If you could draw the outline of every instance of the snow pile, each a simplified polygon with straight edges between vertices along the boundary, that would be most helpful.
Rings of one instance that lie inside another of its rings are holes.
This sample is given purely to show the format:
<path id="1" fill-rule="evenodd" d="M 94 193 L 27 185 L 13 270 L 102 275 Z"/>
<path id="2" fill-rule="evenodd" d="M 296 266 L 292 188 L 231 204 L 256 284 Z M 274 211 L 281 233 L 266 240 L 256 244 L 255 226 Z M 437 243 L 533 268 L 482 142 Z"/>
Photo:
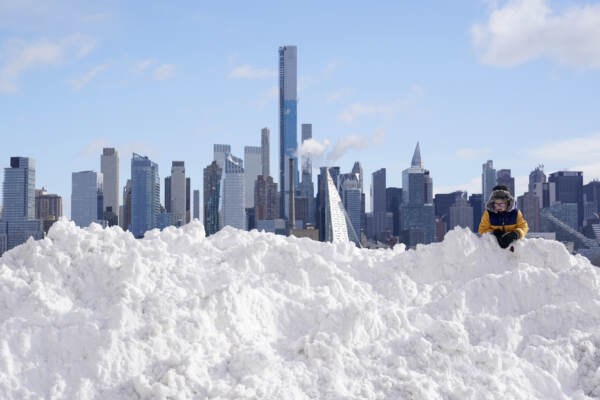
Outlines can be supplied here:
<path id="1" fill-rule="evenodd" d="M 201 223 L 149 232 L 142 241 L 117 228 L 101 229 L 97 224 L 83 230 L 64 220 L 54 224 L 47 239 L 26 243 L 0 257 L 0 398 L 7 399 L 573 399 L 600 398 L 600 274 L 584 257 L 573 257 L 557 242 L 535 239 L 520 241 L 514 254 L 498 248 L 492 237 L 479 238 L 466 230 L 451 230 L 444 242 L 406 251 L 399 245 L 395 250 L 360 250 L 349 244 L 330 244 L 228 228 L 206 239 Z"/>

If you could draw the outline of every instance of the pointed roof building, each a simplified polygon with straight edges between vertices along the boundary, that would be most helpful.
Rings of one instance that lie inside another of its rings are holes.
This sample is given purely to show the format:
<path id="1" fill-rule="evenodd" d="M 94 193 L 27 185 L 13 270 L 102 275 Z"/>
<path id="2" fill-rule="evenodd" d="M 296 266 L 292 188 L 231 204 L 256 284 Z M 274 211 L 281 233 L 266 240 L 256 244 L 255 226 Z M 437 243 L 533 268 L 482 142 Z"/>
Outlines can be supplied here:
<path id="1" fill-rule="evenodd" d="M 419 142 L 418 141 L 413 155 L 413 156 L 411 164 L 411 167 L 422 168 L 423 168 L 423 163 L 421 158 Z"/>

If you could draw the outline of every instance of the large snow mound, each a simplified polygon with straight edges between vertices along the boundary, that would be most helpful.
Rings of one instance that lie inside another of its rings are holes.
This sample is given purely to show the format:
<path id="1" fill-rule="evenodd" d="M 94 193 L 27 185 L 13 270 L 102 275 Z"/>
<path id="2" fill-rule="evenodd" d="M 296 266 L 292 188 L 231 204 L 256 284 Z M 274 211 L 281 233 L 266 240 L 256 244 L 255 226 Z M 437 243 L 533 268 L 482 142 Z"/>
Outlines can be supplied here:
<path id="1" fill-rule="evenodd" d="M 392 250 L 358 250 L 352 243 L 332 244 L 227 228 L 207 239 L 199 221 L 178 229 L 150 232 L 140 241 L 118 228 L 101 229 L 97 224 L 82 230 L 64 219 L 54 225 L 46 239 L 28 242 L 0 257 L 0 398 L 5 399 L 577 399 L 600 398 L 600 273 L 583 257 L 570 255 L 561 243 L 539 239 L 521 240 L 513 253 L 500 249 L 492 236 L 479 237 L 466 230 L 449 231 L 444 242 L 405 251 L 401 245 Z"/>

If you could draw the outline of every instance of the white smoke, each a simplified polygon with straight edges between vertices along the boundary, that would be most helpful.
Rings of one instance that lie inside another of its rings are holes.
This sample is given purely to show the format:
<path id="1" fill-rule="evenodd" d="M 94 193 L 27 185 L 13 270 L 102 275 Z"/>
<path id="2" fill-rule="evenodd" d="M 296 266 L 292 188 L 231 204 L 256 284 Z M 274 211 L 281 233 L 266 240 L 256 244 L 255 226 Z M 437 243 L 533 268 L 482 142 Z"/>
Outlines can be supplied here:
<path id="1" fill-rule="evenodd" d="M 312 138 L 304 141 L 297 152 L 297 156 L 303 159 L 303 165 L 309 160 L 314 164 L 329 164 L 338 160 L 350 150 L 359 150 L 364 149 L 372 145 L 382 144 L 385 136 L 385 131 L 381 130 L 377 130 L 370 137 L 356 134 L 346 136 L 338 140 L 330 147 L 330 142 L 327 138 L 320 142 Z"/>

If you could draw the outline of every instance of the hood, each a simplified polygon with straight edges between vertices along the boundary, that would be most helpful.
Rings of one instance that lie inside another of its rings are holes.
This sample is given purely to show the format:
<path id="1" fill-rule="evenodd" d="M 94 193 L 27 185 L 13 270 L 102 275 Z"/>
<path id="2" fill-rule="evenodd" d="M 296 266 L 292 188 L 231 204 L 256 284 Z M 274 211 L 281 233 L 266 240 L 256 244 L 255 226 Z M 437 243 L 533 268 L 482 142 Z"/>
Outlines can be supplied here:
<path id="1" fill-rule="evenodd" d="M 506 200 L 507 206 L 506 212 L 512 211 L 515 207 L 515 202 L 513 197 L 509 191 L 500 189 L 499 190 L 495 190 L 491 193 L 489 198 L 486 204 L 486 209 L 490 212 L 497 213 L 496 209 L 495 209 L 493 204 L 495 200 Z"/>

